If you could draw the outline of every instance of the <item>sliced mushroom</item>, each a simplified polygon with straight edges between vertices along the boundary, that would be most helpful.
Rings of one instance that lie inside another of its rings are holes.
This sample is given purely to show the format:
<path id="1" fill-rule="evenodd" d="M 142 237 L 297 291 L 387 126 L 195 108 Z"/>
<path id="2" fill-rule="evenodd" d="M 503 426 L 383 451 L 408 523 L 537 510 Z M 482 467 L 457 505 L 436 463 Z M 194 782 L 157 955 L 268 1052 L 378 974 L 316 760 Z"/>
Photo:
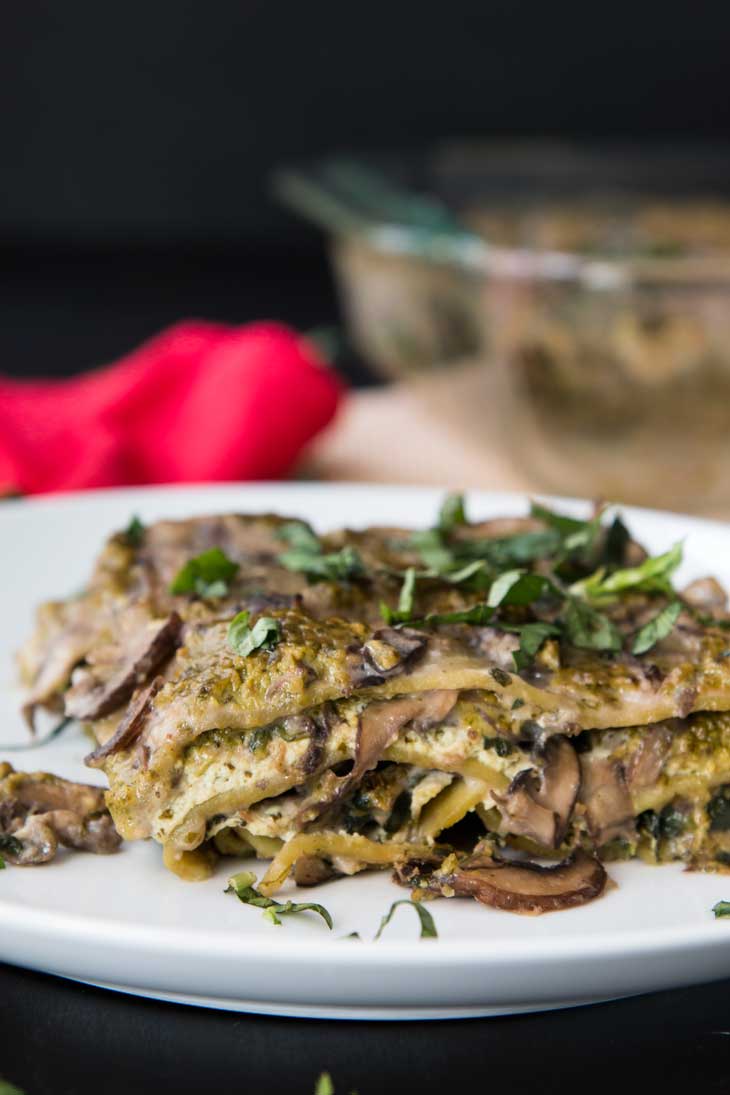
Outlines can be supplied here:
<path id="1" fill-rule="evenodd" d="M 296 884 L 301 887 L 309 887 L 318 885 L 332 878 L 336 873 L 331 864 L 316 856 L 302 856 L 296 862 L 293 873 Z"/>
<path id="2" fill-rule="evenodd" d="M 659 723 L 649 728 L 645 733 L 637 750 L 626 767 L 625 776 L 628 788 L 633 791 L 652 785 L 657 781 L 663 769 L 672 741 L 673 731 L 669 723 Z M 676 724 L 681 720 L 671 720 Z"/>
<path id="3" fill-rule="evenodd" d="M 601 895 L 608 879 L 600 860 L 579 849 L 567 859 L 557 865 L 545 866 L 533 863 L 514 864 L 483 856 L 472 857 L 446 873 L 436 872 L 427 883 L 425 889 L 448 896 L 469 896 L 488 906 L 523 915 L 534 915 L 583 905 Z"/>
<path id="4" fill-rule="evenodd" d="M 728 605 L 728 594 L 715 577 L 705 577 L 691 582 L 682 592 L 682 599 L 692 607 L 707 613 L 721 615 L 726 612 Z"/>
<path id="5" fill-rule="evenodd" d="M 302 770 L 308 775 L 312 775 L 320 767 L 325 746 L 329 738 L 333 722 L 333 711 L 330 707 L 325 706 L 318 717 L 299 716 L 309 724 L 310 741 L 301 763 Z"/>
<path id="6" fill-rule="evenodd" d="M 380 684 L 388 679 L 406 672 L 410 667 L 424 652 L 428 641 L 428 635 L 411 628 L 383 628 L 375 632 L 370 640 L 354 653 L 359 654 L 359 660 L 351 672 L 353 683 L 359 686 Z"/>
<path id="7" fill-rule="evenodd" d="M 351 785 L 356 784 L 366 772 L 375 767 L 385 751 L 407 724 L 428 719 L 437 722 L 442 721 L 454 706 L 458 697 L 457 690 L 435 690 L 371 704 L 366 707 L 360 717 L 356 741 L 355 764 L 348 778 Z"/>
<path id="8" fill-rule="evenodd" d="M 140 632 L 106 679 L 100 681 L 93 669 L 81 671 L 65 696 L 65 714 L 83 720 L 99 718 L 114 711 L 131 697 L 136 688 L 143 684 L 173 651 L 179 643 L 183 625 L 180 615 L 174 612 L 164 621 L 150 625 Z"/>
<path id="9" fill-rule="evenodd" d="M 10 766 L 3 766 L 3 777 L 0 781 L 0 850 L 9 861 L 17 865 L 41 864 L 53 858 L 60 843 L 68 847 L 104 855 L 117 850 L 121 840 L 106 809 L 103 789 L 65 780 L 46 773 L 27 774 L 13 771 Z"/>
<path id="10" fill-rule="evenodd" d="M 564 838 L 576 800 L 580 783 L 580 768 L 574 748 L 565 737 L 557 735 L 547 740 L 541 751 L 544 763 L 539 773 L 533 769 L 524 770 L 517 775 L 504 795 L 494 797 L 503 815 L 503 829 L 508 833 L 527 837 L 546 847 L 556 848 Z"/>
<path id="11" fill-rule="evenodd" d="M 538 803 L 530 786 L 534 777 L 533 770 L 526 769 L 515 777 L 504 795 L 493 795 L 502 815 L 503 821 L 501 830 L 516 836 L 524 836 L 546 847 L 553 847 L 556 841 L 557 824 L 555 812 Z"/>
<path id="12" fill-rule="evenodd" d="M 580 754 L 581 781 L 580 800 L 585 804 L 589 830 L 597 846 L 601 846 L 618 837 L 631 839 L 635 834 L 635 824 L 633 816 L 633 806 L 622 765 L 618 762 L 589 753 Z"/>
<path id="13" fill-rule="evenodd" d="M 144 726 L 144 722 L 153 698 L 162 686 L 164 682 L 162 677 L 157 677 L 150 685 L 136 694 L 133 698 L 128 709 L 111 738 L 85 757 L 85 764 L 90 767 L 101 767 L 102 762 L 109 756 L 130 746 L 140 735 Z"/>

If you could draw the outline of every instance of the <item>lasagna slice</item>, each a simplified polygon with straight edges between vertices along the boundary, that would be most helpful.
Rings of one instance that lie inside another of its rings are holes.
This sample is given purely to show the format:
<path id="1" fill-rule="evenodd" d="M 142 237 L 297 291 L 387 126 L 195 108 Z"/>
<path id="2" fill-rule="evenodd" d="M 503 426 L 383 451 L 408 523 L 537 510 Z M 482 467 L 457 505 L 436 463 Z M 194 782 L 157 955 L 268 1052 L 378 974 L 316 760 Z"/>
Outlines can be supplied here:
<path id="1" fill-rule="evenodd" d="M 601 512 L 582 522 L 534 506 L 529 517 L 469 524 L 458 499 L 449 499 L 432 530 L 345 530 L 320 537 L 298 520 L 230 515 L 131 527 L 107 543 L 84 595 L 39 609 L 37 630 L 21 654 L 31 720 L 37 706 L 58 709 L 88 725 L 97 744 L 87 761 L 108 776 L 107 804 L 125 839 L 153 838 L 163 846 L 165 863 L 186 878 L 206 877 L 221 853 L 272 858 L 260 889 L 270 895 L 291 875 L 301 885 L 384 865 L 421 894 L 468 895 L 498 907 L 532 913 L 584 903 L 601 894 L 607 881 L 603 861 L 620 856 L 682 860 L 697 867 L 723 867 L 726 848 L 722 817 L 730 768 L 730 680 L 725 595 L 708 579 L 678 594 L 671 583 L 681 549 L 650 558 L 631 538 L 618 517 L 609 523 Z"/>

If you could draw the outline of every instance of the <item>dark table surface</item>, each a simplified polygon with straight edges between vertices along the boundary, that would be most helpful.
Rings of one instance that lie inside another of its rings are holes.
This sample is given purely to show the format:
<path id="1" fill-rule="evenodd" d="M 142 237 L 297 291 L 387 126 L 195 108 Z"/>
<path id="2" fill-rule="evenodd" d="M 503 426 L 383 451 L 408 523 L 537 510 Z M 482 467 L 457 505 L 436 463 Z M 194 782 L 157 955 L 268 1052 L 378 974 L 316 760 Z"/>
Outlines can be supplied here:
<path id="1" fill-rule="evenodd" d="M 339 1095 L 356 1089 L 360 1095 L 391 1095 L 494 1091 L 534 1095 L 581 1095 L 646 1093 L 720 1095 L 730 1091 L 730 983 L 724 982 L 585 1007 L 532 1015 L 444 1022 L 392 1023 L 300 1020 L 252 1016 L 160 1003 L 96 989 L 8 966 L 0 966 L 0 1073 L 31 1095 L 143 1095 L 173 1090 L 178 1095 L 200 1095 L 205 1092 L 312 1093 L 318 1074 L 327 1069 Z"/>
<path id="2" fill-rule="evenodd" d="M 327 1022 L 249 1016 L 159 1003 L 99 990 L 9 966 L 0 966 L 0 1076 L 32 1095 L 140 1095 L 172 1088 L 176 1095 L 206 1092 L 311 1093 L 321 1071 L 331 1072 L 338 1095 L 356 1089 L 362 1095 L 472 1091 L 491 1089 L 532 1095 L 653 1092 L 711 1095 L 730 1092 L 730 981 L 566 1011 L 483 1020 L 421 1023 Z M 0 369 L 15 375 L 61 375 L 109 362 L 164 326 L 188 315 L 236 323 L 259 318 L 280 318 L 305 330 L 339 323 L 339 314 L 324 251 L 271 258 L 212 248 L 177 251 L 132 249 L 75 253 L 59 248 L 6 248 L 0 255 Z M 355 384 L 372 379 L 365 366 L 351 354 L 344 357 L 344 370 Z"/>

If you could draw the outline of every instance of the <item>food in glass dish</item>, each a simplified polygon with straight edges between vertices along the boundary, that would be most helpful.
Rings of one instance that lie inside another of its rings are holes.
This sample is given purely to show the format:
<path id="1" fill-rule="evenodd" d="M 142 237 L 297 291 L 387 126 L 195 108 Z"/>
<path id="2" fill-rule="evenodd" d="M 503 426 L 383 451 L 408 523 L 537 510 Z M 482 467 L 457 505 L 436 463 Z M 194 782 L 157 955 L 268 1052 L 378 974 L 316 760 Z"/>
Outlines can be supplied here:
<path id="1" fill-rule="evenodd" d="M 83 594 L 40 607 L 36 629 L 20 655 L 31 723 L 37 707 L 59 710 L 89 726 L 97 744 L 86 763 L 107 773 L 107 806 L 123 838 L 158 840 L 167 866 L 186 879 L 207 878 L 220 854 L 271 859 L 256 895 L 271 898 L 290 875 L 302 887 L 369 868 L 386 868 L 418 898 L 468 896 L 499 909 L 531 914 L 583 905 L 604 893 L 610 859 L 680 860 L 695 868 L 722 870 L 730 861 L 730 618 L 725 591 L 710 577 L 677 592 L 671 579 L 683 556 L 680 544 L 650 558 L 618 517 L 600 508 L 583 520 L 533 504 L 529 516 L 469 522 L 460 496 L 449 496 L 431 529 L 372 528 L 316 534 L 304 521 L 272 515 L 226 515 L 131 525 L 108 541 Z"/>

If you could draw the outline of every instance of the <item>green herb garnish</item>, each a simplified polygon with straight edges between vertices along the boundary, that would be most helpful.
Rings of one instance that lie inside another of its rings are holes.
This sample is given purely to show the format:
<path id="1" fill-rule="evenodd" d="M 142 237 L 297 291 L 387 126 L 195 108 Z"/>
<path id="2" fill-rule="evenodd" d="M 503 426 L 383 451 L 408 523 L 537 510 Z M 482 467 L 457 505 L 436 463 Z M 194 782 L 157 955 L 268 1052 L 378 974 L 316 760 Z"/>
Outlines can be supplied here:
<path id="1" fill-rule="evenodd" d="M 440 508 L 438 519 L 438 529 L 447 534 L 451 532 L 456 526 L 467 524 L 467 519 L 465 511 L 464 495 L 459 493 L 453 493 L 446 496 Z"/>
<path id="2" fill-rule="evenodd" d="M 238 873 L 230 878 L 225 893 L 234 893 L 241 902 L 264 909 L 263 916 L 275 925 L 281 925 L 280 917 L 308 911 L 314 912 L 321 916 L 330 930 L 334 927 L 331 915 L 320 903 L 295 903 L 291 901 L 281 903 L 263 895 L 255 888 L 256 876 L 251 872 L 244 871 Z"/>
<path id="3" fill-rule="evenodd" d="M 6 852 L 13 856 L 18 856 L 22 853 L 23 847 L 22 843 L 16 838 L 10 835 L 0 834 L 0 852 Z"/>
<path id="4" fill-rule="evenodd" d="M 603 566 L 587 578 L 571 586 L 571 592 L 584 597 L 589 601 L 607 603 L 615 600 L 622 593 L 631 592 L 671 594 L 672 588 L 670 578 L 682 561 L 683 552 L 682 543 L 678 542 L 668 552 L 647 559 L 637 567 L 621 568 L 608 574 Z"/>
<path id="5" fill-rule="evenodd" d="M 145 531 L 145 526 L 137 515 L 133 515 L 128 525 L 123 534 L 125 539 L 129 546 L 136 547 L 140 546 L 143 540 Z"/>
<path id="6" fill-rule="evenodd" d="M 730 901 L 720 900 L 712 908 L 715 918 L 722 918 L 730 916 Z"/>
<path id="7" fill-rule="evenodd" d="M 512 655 L 517 670 L 523 669 L 529 666 L 542 645 L 550 637 L 560 635 L 560 630 L 556 625 L 539 622 L 534 622 L 521 625 L 514 625 L 500 624 L 501 628 L 518 634 L 520 639 L 520 646 Z"/>
<path id="8" fill-rule="evenodd" d="M 190 559 L 180 570 L 169 587 L 169 591 L 174 595 L 193 594 L 206 598 L 224 597 L 229 591 L 230 583 L 240 566 L 228 558 L 220 548 L 215 547 Z"/>
<path id="9" fill-rule="evenodd" d="M 289 544 L 293 549 L 316 553 L 321 553 L 321 546 L 318 538 L 306 523 L 299 521 L 291 521 L 283 524 L 276 532 L 277 538 Z"/>
<path id="10" fill-rule="evenodd" d="M 336 552 L 323 554 L 318 544 L 318 550 L 293 549 L 280 555 L 279 562 L 287 569 L 304 574 L 311 580 L 348 581 L 364 575 L 364 567 L 359 554 L 352 546 L 348 545 Z"/>
<path id="11" fill-rule="evenodd" d="M 503 605 L 528 605 L 537 600 L 552 587 L 552 583 L 544 576 L 526 572 L 521 569 L 513 569 L 502 573 L 492 584 L 488 592 L 487 603 L 492 607 Z"/>
<path id="12" fill-rule="evenodd" d="M 680 614 L 682 607 L 680 601 L 672 601 L 650 620 L 636 633 L 632 646 L 632 654 L 637 655 L 645 653 L 660 641 L 665 638 L 671 633 Z"/>
<path id="13" fill-rule="evenodd" d="M 392 918 L 395 911 L 400 905 L 408 905 L 414 908 L 419 918 L 420 924 L 420 938 L 437 938 L 438 935 L 433 917 L 423 905 L 421 902 L 417 902 L 410 899 L 402 899 L 394 902 L 391 906 L 389 911 L 382 919 L 379 927 L 373 941 L 376 941 L 380 938 L 381 934 Z"/>
<path id="14" fill-rule="evenodd" d="M 333 1083 L 328 1072 L 321 1073 L 316 1082 L 314 1091 L 314 1095 L 335 1095 L 335 1091 Z"/>
<path id="15" fill-rule="evenodd" d="M 1 855 L 0 858 L 0 870 L 6 869 L 6 865 L 4 860 Z"/>
<path id="16" fill-rule="evenodd" d="M 414 597 L 416 577 L 416 571 L 413 566 L 406 569 L 397 608 L 394 612 L 387 604 L 381 601 L 380 613 L 385 622 L 389 624 L 405 622 L 412 618 L 414 609 Z"/>
<path id="17" fill-rule="evenodd" d="M 571 598 L 568 603 L 564 618 L 565 629 L 569 642 L 581 649 L 616 652 L 622 648 L 622 638 L 620 632 L 608 617 L 580 599 Z"/>
<path id="18" fill-rule="evenodd" d="M 499 757 L 505 757 L 514 752 L 514 746 L 511 742 L 504 738 L 498 737 L 484 737 L 482 746 L 486 749 L 493 749 Z"/>
<path id="19" fill-rule="evenodd" d="M 227 639 L 229 648 L 235 653 L 243 657 L 247 656 L 258 649 L 272 650 L 277 644 L 281 636 L 279 623 L 275 618 L 264 616 L 260 617 L 252 627 L 249 626 L 250 613 L 245 610 L 238 613 L 231 621 L 228 628 Z"/>

